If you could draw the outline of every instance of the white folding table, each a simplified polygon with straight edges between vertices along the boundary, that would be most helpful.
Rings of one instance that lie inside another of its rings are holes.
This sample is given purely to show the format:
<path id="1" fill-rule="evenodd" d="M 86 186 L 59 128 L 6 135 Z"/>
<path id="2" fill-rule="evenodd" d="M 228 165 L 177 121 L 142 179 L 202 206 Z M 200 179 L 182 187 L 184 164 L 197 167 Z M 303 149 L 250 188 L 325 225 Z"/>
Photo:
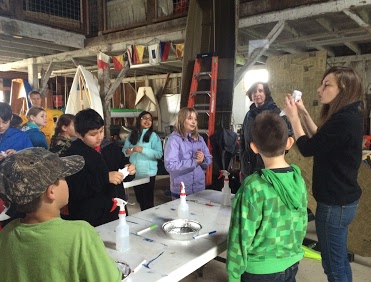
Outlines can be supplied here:
<path id="1" fill-rule="evenodd" d="M 128 188 L 143 184 L 151 182 L 150 181 L 150 177 L 143 177 L 139 178 L 135 177 L 132 181 L 127 182 L 123 182 L 123 185 L 125 189 Z"/>
<path id="2" fill-rule="evenodd" d="M 196 270 L 226 250 L 227 246 L 227 237 L 230 220 L 231 208 L 221 205 L 223 201 L 221 192 L 212 190 L 206 190 L 186 197 L 190 210 L 190 219 L 198 221 L 203 226 L 199 233 L 200 235 L 211 231 L 216 230 L 216 233 L 202 238 L 185 241 L 177 241 L 168 238 L 161 228 L 162 224 L 171 220 L 176 219 L 176 209 L 179 203 L 179 199 L 169 202 L 163 204 L 127 217 L 127 221 L 130 227 L 130 249 L 123 252 L 119 252 L 115 250 L 115 228 L 119 221 L 115 221 L 96 227 L 97 230 L 104 242 L 108 253 L 117 261 L 125 262 L 133 269 L 144 260 L 148 261 L 137 273 L 131 273 L 124 281 L 131 282 L 138 281 L 142 282 L 165 281 L 178 281 Z M 136 235 L 137 232 L 146 228 L 157 223 L 157 228 L 148 231 L 140 235 Z"/>

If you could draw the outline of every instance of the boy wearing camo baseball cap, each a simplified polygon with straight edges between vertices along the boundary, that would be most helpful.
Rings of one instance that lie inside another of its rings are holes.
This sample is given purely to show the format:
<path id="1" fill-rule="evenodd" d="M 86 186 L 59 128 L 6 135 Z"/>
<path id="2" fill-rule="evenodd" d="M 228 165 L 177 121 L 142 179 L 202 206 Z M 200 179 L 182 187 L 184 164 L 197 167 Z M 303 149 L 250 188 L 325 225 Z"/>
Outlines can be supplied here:
<path id="1" fill-rule="evenodd" d="M 12 220 L 0 233 L 0 257 L 5 258 L 0 265 L 1 281 L 121 281 L 122 275 L 115 263 L 108 255 L 103 243 L 96 230 L 84 221 L 66 221 L 60 218 L 60 209 L 68 203 L 68 185 L 64 178 L 76 173 L 84 167 L 84 159 L 80 156 L 71 156 L 62 158 L 42 148 L 28 148 L 9 156 L 0 164 L 0 196 L 15 205 L 17 210 L 26 214 L 25 218 Z"/>

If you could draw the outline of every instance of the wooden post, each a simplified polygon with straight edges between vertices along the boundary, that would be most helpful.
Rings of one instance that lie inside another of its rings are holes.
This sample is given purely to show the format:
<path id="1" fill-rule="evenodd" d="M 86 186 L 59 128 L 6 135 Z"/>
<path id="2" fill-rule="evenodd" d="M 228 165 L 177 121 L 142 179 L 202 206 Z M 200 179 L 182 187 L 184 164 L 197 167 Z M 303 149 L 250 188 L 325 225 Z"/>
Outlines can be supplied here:
<path id="1" fill-rule="evenodd" d="M 107 93 L 110 86 L 110 69 L 108 65 L 107 69 L 98 68 L 98 83 L 100 88 L 99 89 L 99 93 L 102 103 L 104 117 L 105 123 L 105 134 L 106 138 L 110 138 L 110 127 L 111 123 L 110 108 L 110 102 L 108 99 L 107 103 L 105 98 Z M 98 59 L 98 54 L 97 56 L 97 61 Z"/>

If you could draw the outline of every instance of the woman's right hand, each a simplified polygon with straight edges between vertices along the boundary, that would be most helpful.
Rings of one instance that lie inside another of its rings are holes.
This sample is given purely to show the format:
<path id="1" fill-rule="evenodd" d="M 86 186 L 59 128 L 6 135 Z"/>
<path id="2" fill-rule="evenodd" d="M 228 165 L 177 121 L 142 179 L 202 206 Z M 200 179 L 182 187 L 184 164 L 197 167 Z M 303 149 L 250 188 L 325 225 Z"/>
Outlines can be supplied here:
<path id="1" fill-rule="evenodd" d="M 296 117 L 298 117 L 298 108 L 296 102 L 295 103 L 294 99 L 291 94 L 288 94 L 285 98 L 284 105 L 285 103 L 285 107 L 283 110 L 286 116 L 291 120 Z"/>
<path id="2" fill-rule="evenodd" d="M 299 100 L 295 102 L 295 103 L 297 107 L 297 109 L 299 113 L 303 113 L 306 112 L 306 109 L 301 98 Z"/>
<path id="3" fill-rule="evenodd" d="M 133 152 L 133 148 L 127 148 L 126 151 L 125 151 L 127 155 L 131 155 Z"/>

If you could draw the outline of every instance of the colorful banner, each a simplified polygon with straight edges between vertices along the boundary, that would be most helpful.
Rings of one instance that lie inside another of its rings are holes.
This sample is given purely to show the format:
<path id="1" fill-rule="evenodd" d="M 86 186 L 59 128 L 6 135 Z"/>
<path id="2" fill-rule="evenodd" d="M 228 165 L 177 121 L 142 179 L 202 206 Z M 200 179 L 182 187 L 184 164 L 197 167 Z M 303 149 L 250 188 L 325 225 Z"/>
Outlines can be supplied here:
<path id="1" fill-rule="evenodd" d="M 134 50 L 133 63 L 136 64 L 141 64 L 143 60 L 143 57 L 145 46 L 141 45 L 136 45 L 134 46 Z"/>
<path id="2" fill-rule="evenodd" d="M 127 53 L 128 59 L 130 66 L 133 64 L 133 45 L 129 45 L 128 47 L 127 45 Z"/>
<path id="3" fill-rule="evenodd" d="M 109 67 L 110 60 L 110 56 L 107 55 L 101 52 L 99 52 L 98 57 L 97 64 L 98 68 L 105 70 Z"/>
<path id="4" fill-rule="evenodd" d="M 168 59 L 169 52 L 170 50 L 170 42 L 160 42 L 161 59 L 163 61 L 167 61 Z"/>
<path id="5" fill-rule="evenodd" d="M 122 55 L 117 55 L 119 56 L 114 56 L 112 57 L 114 66 L 114 70 L 120 70 L 124 68 L 125 67 L 124 62 L 124 56 Z"/>
<path id="6" fill-rule="evenodd" d="M 161 59 L 160 54 L 160 44 L 158 43 L 156 44 L 155 44 L 148 46 L 149 62 L 151 64 L 156 64 L 160 63 Z"/>
<path id="7" fill-rule="evenodd" d="M 184 55 L 184 45 L 183 43 L 181 44 L 175 44 L 176 48 L 176 58 L 179 59 L 183 57 Z"/>

